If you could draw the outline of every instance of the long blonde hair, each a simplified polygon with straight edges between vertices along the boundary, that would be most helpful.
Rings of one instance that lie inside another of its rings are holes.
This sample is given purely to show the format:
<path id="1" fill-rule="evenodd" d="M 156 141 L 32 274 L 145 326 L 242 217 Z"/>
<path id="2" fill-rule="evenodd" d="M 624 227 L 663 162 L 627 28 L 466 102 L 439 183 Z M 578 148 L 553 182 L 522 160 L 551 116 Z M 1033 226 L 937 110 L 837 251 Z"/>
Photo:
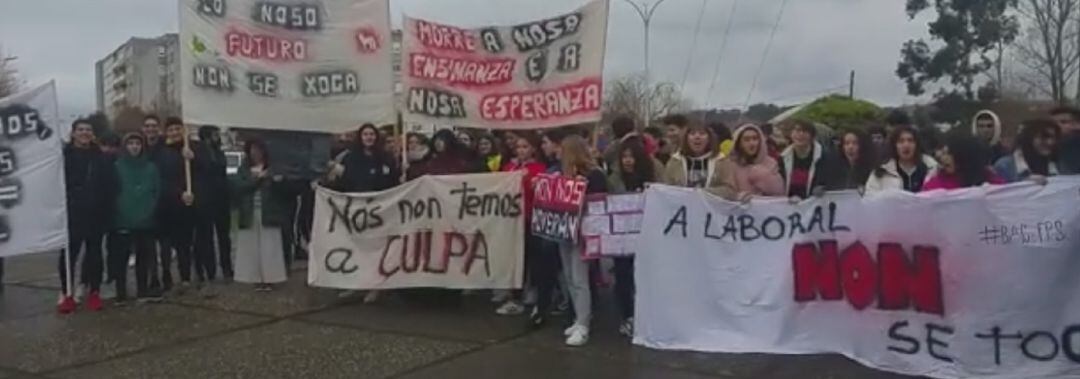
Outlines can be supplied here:
<path id="1" fill-rule="evenodd" d="M 571 135 L 564 138 L 561 144 L 561 154 L 560 158 L 564 175 L 571 176 L 585 175 L 590 171 L 596 167 L 596 165 L 589 152 L 589 147 L 584 138 L 578 135 Z"/>

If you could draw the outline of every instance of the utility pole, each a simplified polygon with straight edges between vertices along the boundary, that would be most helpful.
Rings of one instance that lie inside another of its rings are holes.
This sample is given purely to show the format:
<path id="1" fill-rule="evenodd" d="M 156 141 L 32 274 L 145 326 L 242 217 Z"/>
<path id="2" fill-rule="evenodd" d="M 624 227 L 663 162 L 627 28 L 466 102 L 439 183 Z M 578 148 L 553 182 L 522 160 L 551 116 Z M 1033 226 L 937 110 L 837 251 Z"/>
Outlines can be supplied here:
<path id="1" fill-rule="evenodd" d="M 856 71 L 852 70 L 850 74 L 849 85 L 849 98 L 854 99 L 855 97 L 855 85 Z"/>
<path id="2" fill-rule="evenodd" d="M 644 126 L 648 126 L 651 121 L 651 112 L 652 90 L 650 71 L 650 52 L 649 48 L 650 40 L 650 27 L 652 18 L 658 6 L 667 0 L 659 0 L 650 5 L 644 1 L 636 3 L 631 0 L 623 0 L 627 3 L 632 6 L 639 15 L 643 23 L 644 29 L 644 77 L 646 88 L 645 108 L 643 111 Z"/>

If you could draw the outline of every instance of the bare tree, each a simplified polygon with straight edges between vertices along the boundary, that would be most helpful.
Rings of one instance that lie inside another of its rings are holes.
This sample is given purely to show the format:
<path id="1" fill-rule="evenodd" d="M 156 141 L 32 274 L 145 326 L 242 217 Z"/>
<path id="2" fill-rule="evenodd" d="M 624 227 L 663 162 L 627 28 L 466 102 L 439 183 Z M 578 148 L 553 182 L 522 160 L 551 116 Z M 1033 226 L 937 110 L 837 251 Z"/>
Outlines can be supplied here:
<path id="1" fill-rule="evenodd" d="M 17 73 L 11 62 L 15 59 L 4 53 L 2 47 L 0 47 L 0 98 L 9 96 L 17 92 L 20 86 L 20 82 L 17 77 Z"/>
<path id="2" fill-rule="evenodd" d="M 1080 19 L 1075 16 L 1080 13 L 1080 0 L 1024 0 L 1019 4 L 1018 9 L 1026 28 L 1025 37 L 1016 43 L 1019 61 L 1033 72 L 1035 80 L 1027 79 L 1028 84 L 1034 85 L 1059 103 L 1065 103 L 1069 100 L 1068 85 L 1080 75 Z"/>
<path id="3" fill-rule="evenodd" d="M 605 112 L 610 115 L 625 115 L 632 116 L 638 121 L 638 125 L 648 125 L 643 121 L 644 109 L 650 109 L 651 115 L 656 118 L 688 110 L 691 105 L 690 101 L 684 97 L 677 84 L 669 82 L 661 82 L 650 86 L 646 81 L 644 75 L 636 74 L 617 78 L 609 81 L 606 86 L 604 101 Z"/>

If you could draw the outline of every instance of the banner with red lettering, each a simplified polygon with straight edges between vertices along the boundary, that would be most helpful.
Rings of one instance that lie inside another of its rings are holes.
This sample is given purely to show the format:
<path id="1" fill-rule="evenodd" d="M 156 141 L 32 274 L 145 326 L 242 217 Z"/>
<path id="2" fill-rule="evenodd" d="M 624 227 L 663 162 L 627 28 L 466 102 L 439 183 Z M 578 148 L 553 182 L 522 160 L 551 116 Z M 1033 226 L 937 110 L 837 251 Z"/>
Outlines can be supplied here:
<path id="1" fill-rule="evenodd" d="M 234 0 L 180 0 L 179 70 L 183 115 L 189 124 L 211 124 L 249 128 L 337 133 L 355 129 L 360 123 L 369 122 L 377 124 L 395 122 L 394 75 L 392 69 L 393 40 L 390 26 L 388 0 L 322 0 L 288 1 Z M 162 64 L 177 64 L 171 50 L 163 47 L 160 57 Z M 113 75 L 125 75 L 121 67 L 112 70 Z"/>
<path id="2" fill-rule="evenodd" d="M 584 241 L 582 253 L 584 259 L 596 259 L 609 256 L 626 256 L 633 255 L 638 246 L 635 245 L 642 224 L 644 208 L 644 194 L 640 193 L 616 194 L 600 194 L 588 195 L 581 227 L 581 236 Z"/>
<path id="3" fill-rule="evenodd" d="M 319 188 L 316 193 L 312 239 L 309 245 L 310 260 L 308 282 L 311 286 L 346 289 L 383 289 L 429 287 L 467 289 L 505 289 L 520 288 L 522 284 L 525 228 L 522 195 L 523 172 L 440 176 L 425 176 L 383 192 L 345 194 Z"/>
<path id="4" fill-rule="evenodd" d="M 599 121 L 601 117 L 604 57 L 607 26 L 608 0 L 593 0 L 573 12 L 518 25 L 469 28 L 447 25 L 406 17 L 404 23 L 402 79 L 405 93 L 404 121 L 411 124 L 432 125 L 450 125 L 496 129 L 536 129 Z"/>
<path id="5" fill-rule="evenodd" d="M 585 200 L 587 181 L 566 177 L 560 174 L 542 174 L 534 177 L 533 182 L 533 201 L 531 219 L 531 233 L 535 236 L 555 242 L 573 243 L 579 240 L 582 208 Z"/>
<path id="6" fill-rule="evenodd" d="M 785 199 L 754 201 L 748 205 L 730 203 L 700 191 L 655 185 L 647 190 L 644 222 L 636 256 L 636 344 L 654 348 L 711 352 L 801 354 L 840 353 L 870 367 L 912 375 L 942 378 L 1059 378 L 1080 376 L 1080 209 L 1080 177 L 1056 178 L 1044 187 L 1029 183 L 917 194 L 891 192 L 864 198 L 851 191 L 792 205 Z"/>

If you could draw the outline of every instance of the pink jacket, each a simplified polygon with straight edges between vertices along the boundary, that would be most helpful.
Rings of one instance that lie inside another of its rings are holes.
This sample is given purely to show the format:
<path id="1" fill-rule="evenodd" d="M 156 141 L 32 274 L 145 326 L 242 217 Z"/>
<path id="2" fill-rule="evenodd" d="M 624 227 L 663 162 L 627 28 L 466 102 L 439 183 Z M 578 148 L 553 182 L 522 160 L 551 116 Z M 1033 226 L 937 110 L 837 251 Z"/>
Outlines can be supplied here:
<path id="1" fill-rule="evenodd" d="M 940 189 L 949 190 L 959 189 L 962 188 L 958 178 L 943 171 L 938 171 L 937 173 L 926 181 L 922 188 L 923 192 Z M 992 170 L 987 169 L 986 178 L 988 184 L 996 185 L 1005 184 L 1005 181 Z"/>
<path id="2" fill-rule="evenodd" d="M 720 179 L 717 186 L 712 187 L 713 191 L 723 197 L 733 200 L 737 197 L 739 193 L 746 192 L 756 196 L 784 196 L 785 192 L 783 179 L 780 175 L 777 161 L 769 156 L 766 137 L 756 125 L 746 124 L 736 130 L 733 138 L 735 145 L 730 155 L 721 161 L 717 166 L 714 176 Z M 741 155 L 738 146 L 738 142 L 743 133 L 753 130 L 762 136 L 759 152 L 752 162 L 746 163 L 747 159 Z"/>

